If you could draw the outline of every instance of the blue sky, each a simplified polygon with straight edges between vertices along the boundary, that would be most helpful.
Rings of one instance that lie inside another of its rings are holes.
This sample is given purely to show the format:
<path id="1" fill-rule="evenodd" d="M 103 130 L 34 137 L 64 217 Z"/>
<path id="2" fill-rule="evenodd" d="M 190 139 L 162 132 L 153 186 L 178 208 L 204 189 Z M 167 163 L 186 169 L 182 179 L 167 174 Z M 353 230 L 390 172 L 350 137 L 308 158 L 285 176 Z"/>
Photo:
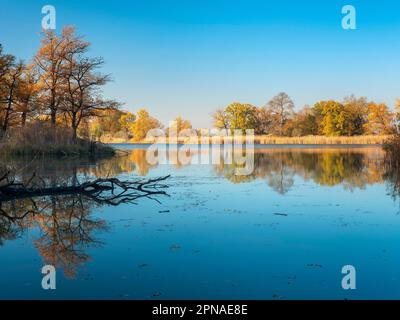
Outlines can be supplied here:
<path id="1" fill-rule="evenodd" d="M 134 111 L 144 106 L 156 117 L 165 123 L 179 115 L 189 119 L 198 127 L 209 127 L 211 123 L 210 116 L 213 111 L 235 101 L 262 106 L 278 92 L 285 91 L 293 98 L 297 108 L 324 99 L 340 99 L 349 94 L 364 95 L 376 101 L 386 101 L 391 107 L 400 95 L 400 1 L 391 0 L 370 1 L 347 1 L 331 0 L 321 1 L 201 0 L 160 0 L 125 1 L 83 0 L 55 1 L 2 1 L 0 16 L 0 41 L 6 50 L 28 61 L 38 48 L 43 5 L 50 4 L 57 8 L 57 28 L 72 23 L 92 44 L 91 54 L 95 56 L 101 55 L 106 59 L 105 73 L 112 73 L 114 81 L 105 88 L 105 95 L 126 102 L 124 109 Z M 357 30 L 343 30 L 341 26 L 341 8 L 348 4 L 355 6 L 357 13 Z"/>

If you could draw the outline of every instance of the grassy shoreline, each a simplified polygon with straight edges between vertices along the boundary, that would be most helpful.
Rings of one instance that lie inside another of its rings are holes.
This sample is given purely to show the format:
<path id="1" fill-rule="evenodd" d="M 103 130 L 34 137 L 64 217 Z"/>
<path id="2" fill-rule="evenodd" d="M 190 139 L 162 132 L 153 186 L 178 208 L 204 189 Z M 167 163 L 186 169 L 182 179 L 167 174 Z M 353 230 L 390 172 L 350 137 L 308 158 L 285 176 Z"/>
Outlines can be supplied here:
<path id="1" fill-rule="evenodd" d="M 39 155 L 43 155 L 59 157 L 64 157 L 85 156 L 89 157 L 102 156 L 112 156 L 116 154 L 115 149 L 110 146 L 101 144 L 89 145 L 91 144 L 85 145 L 82 144 L 70 145 L 13 145 L 5 143 L 0 143 L 0 156 L 5 155 L 22 156 Z"/>
<path id="2" fill-rule="evenodd" d="M 12 131 L 0 140 L 0 155 L 26 156 L 43 155 L 59 157 L 76 157 L 87 156 L 91 157 L 100 156 L 113 156 L 117 151 L 111 146 L 87 139 L 79 138 L 74 139 L 69 129 L 53 127 L 45 125 L 35 124 L 37 125 L 28 126 L 24 128 L 19 128 Z"/>

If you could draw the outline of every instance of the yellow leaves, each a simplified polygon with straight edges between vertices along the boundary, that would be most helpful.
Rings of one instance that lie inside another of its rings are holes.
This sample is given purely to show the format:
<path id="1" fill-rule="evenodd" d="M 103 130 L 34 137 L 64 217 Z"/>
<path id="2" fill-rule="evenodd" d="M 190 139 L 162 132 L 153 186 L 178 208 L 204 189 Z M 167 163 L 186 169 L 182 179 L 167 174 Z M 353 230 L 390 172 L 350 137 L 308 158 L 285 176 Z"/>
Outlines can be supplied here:
<path id="1" fill-rule="evenodd" d="M 136 116 L 133 114 L 129 112 L 124 114 L 120 117 L 119 122 L 122 128 L 129 131 L 132 129 L 132 125 L 133 125 L 136 119 Z"/>
<path id="2" fill-rule="evenodd" d="M 131 125 L 131 132 L 135 141 L 140 141 L 144 139 L 149 131 L 153 129 L 161 128 L 162 126 L 160 122 L 156 119 L 150 116 L 148 112 L 144 109 L 140 109 L 137 113 L 137 117 L 135 122 Z"/>
<path id="3" fill-rule="evenodd" d="M 245 104 L 234 102 L 227 106 L 224 111 L 218 111 L 214 116 L 214 122 L 218 128 L 240 129 L 242 130 L 251 129 L 255 129 L 257 122 L 257 108 L 250 104 Z"/>
<path id="4" fill-rule="evenodd" d="M 218 110 L 212 115 L 213 119 L 213 124 L 215 128 L 222 129 L 228 129 L 229 127 L 229 120 L 224 110 Z"/>
<path id="5" fill-rule="evenodd" d="M 387 105 L 383 103 L 378 104 L 373 102 L 368 104 L 368 113 L 367 122 L 365 126 L 366 131 L 370 134 L 389 134 L 393 133 L 394 129 L 393 124 L 393 114 L 389 110 Z"/>
<path id="6" fill-rule="evenodd" d="M 182 117 L 178 116 L 175 120 L 171 122 L 170 126 L 167 131 L 168 132 L 168 136 L 179 136 L 179 135 L 183 130 L 192 129 L 192 126 L 190 121 L 188 120 L 183 120 Z"/>
<path id="7" fill-rule="evenodd" d="M 319 113 L 322 117 L 319 124 L 321 133 L 327 136 L 348 136 L 360 134 L 362 133 L 362 124 L 364 120 L 364 116 L 363 114 L 356 104 L 359 102 L 353 99 L 354 100 L 349 100 L 343 104 L 334 100 L 325 101 L 321 101 L 314 106 L 315 114 Z"/>

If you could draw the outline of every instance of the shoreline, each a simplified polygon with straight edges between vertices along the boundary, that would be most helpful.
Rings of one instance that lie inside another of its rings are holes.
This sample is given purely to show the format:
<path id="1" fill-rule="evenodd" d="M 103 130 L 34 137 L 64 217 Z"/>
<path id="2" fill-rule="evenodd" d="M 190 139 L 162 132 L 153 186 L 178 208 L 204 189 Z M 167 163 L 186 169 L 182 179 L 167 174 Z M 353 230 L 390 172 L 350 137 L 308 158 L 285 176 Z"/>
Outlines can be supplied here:
<path id="1" fill-rule="evenodd" d="M 370 144 L 288 144 L 290 143 L 284 144 L 265 144 L 255 143 L 254 146 L 257 147 L 267 148 L 282 147 L 311 147 L 309 148 L 315 147 L 319 148 L 320 147 L 333 147 L 331 148 L 340 147 L 383 147 L 383 144 L 376 144 L 378 143 Z M 169 146 L 202 146 L 201 144 L 189 143 L 164 143 L 134 142 L 111 142 L 104 144 L 111 146 L 132 146 L 145 147 L 149 147 L 153 145 L 157 145 L 162 146 L 162 145 Z M 204 144 L 203 147 L 216 146 L 222 146 L 225 144 Z M 240 143 L 236 143 L 232 145 L 241 145 Z"/>
<path id="2" fill-rule="evenodd" d="M 195 137 L 178 139 L 174 138 L 170 142 L 168 138 L 164 139 L 148 139 L 140 141 L 117 139 L 108 139 L 100 140 L 102 143 L 110 145 L 150 145 L 154 144 L 169 145 L 192 145 L 203 144 L 205 145 L 234 144 L 253 143 L 254 145 L 273 146 L 291 145 L 322 146 L 375 146 L 373 145 L 381 146 L 393 136 L 343 136 L 337 137 L 315 136 L 293 137 L 256 136 L 250 139 L 243 137 L 203 137 L 199 138 Z"/>

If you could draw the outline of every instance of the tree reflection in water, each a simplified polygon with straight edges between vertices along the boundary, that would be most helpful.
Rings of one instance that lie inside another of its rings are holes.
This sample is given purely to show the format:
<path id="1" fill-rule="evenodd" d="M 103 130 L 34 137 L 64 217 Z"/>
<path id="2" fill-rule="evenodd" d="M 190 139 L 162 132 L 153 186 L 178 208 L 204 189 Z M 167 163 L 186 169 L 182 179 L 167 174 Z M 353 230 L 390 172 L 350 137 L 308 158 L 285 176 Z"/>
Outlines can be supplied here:
<path id="1" fill-rule="evenodd" d="M 118 205 L 122 203 L 131 203 L 140 198 L 167 194 L 159 189 L 168 187 L 158 183 L 168 177 L 150 180 L 138 179 L 132 181 L 124 181 L 123 187 L 128 189 L 106 189 L 100 192 L 90 193 L 57 193 L 41 196 L 33 195 L 20 197 L 2 196 L 1 191 L 6 184 L 5 180 L 0 181 L 0 245 L 9 240 L 14 240 L 23 235 L 27 229 L 38 228 L 40 235 L 33 241 L 45 264 L 50 264 L 62 269 L 67 277 L 74 278 L 79 266 L 89 261 L 90 257 L 87 252 L 89 248 L 102 246 L 102 242 L 95 236 L 109 228 L 105 220 L 93 216 L 94 209 L 107 205 Z M 89 179 L 115 176 L 122 172 L 136 168 L 134 163 L 124 158 L 115 158 L 96 161 L 88 159 L 62 160 L 43 159 L 31 161 L 24 159 L 10 159 L 0 165 L 0 178 L 6 173 L 15 172 L 9 182 L 14 180 L 41 192 L 48 189 L 61 189 L 67 186 L 81 186 Z M 106 180 L 106 186 L 120 181 L 111 178 Z"/>
<path id="2" fill-rule="evenodd" d="M 244 165 L 224 162 L 224 153 L 221 149 L 219 164 L 212 164 L 217 175 L 224 177 L 233 183 L 244 183 L 259 179 L 265 180 L 272 189 L 281 194 L 287 193 L 293 187 L 295 175 L 299 176 L 306 180 L 311 180 L 320 186 L 330 186 L 343 185 L 347 190 L 362 189 L 369 185 L 377 183 L 384 183 L 384 174 L 383 170 L 384 156 L 383 150 L 378 147 L 347 148 L 343 147 L 332 147 L 328 148 L 259 148 L 254 151 L 254 171 L 249 175 L 235 175 L 236 169 Z M 137 174 L 144 175 L 157 166 L 147 164 L 145 149 L 135 149 L 129 151 L 125 156 L 114 159 L 113 166 L 114 170 L 110 170 L 110 163 L 103 164 L 96 169 L 104 172 L 107 165 L 110 172 L 117 173 L 116 167 L 123 172 L 128 168 L 132 171 L 136 170 Z M 176 151 L 172 151 L 169 155 L 173 160 L 173 166 L 177 169 L 187 166 L 177 161 Z M 192 151 L 191 155 L 194 163 L 198 162 L 200 152 L 211 154 L 210 149 L 203 149 L 199 151 Z M 230 160 L 236 158 L 229 155 Z"/>
<path id="3" fill-rule="evenodd" d="M 97 232 L 107 230 L 107 226 L 104 220 L 94 218 L 91 214 L 91 210 L 98 205 L 89 198 L 79 195 L 69 195 L 67 196 L 53 196 L 43 197 L 36 199 L 21 199 L 5 202 L 0 202 L 0 245 L 6 240 L 12 240 L 17 238 L 22 235 L 24 231 L 31 228 L 38 227 L 40 231 L 40 236 L 33 242 L 42 257 L 45 264 L 50 264 L 63 269 L 67 277 L 74 277 L 77 267 L 91 259 L 85 250 L 91 247 L 101 246 L 101 241 L 94 236 Z"/>
<path id="4" fill-rule="evenodd" d="M 322 186 L 329 186 L 342 185 L 348 190 L 353 190 L 356 188 L 365 188 L 367 185 L 384 182 L 382 166 L 383 162 L 383 151 L 378 148 L 342 148 L 338 149 L 330 148 L 307 149 L 299 148 L 292 149 L 280 148 L 256 150 L 255 157 L 255 168 L 252 174 L 248 176 L 234 176 L 235 165 L 225 165 L 222 160 L 220 165 L 215 166 L 215 169 L 218 174 L 225 177 L 234 183 L 248 182 L 257 179 L 264 179 L 272 189 L 281 194 L 287 193 L 292 187 L 294 183 L 294 179 L 297 174 L 305 180 L 311 180 L 315 183 Z"/>

